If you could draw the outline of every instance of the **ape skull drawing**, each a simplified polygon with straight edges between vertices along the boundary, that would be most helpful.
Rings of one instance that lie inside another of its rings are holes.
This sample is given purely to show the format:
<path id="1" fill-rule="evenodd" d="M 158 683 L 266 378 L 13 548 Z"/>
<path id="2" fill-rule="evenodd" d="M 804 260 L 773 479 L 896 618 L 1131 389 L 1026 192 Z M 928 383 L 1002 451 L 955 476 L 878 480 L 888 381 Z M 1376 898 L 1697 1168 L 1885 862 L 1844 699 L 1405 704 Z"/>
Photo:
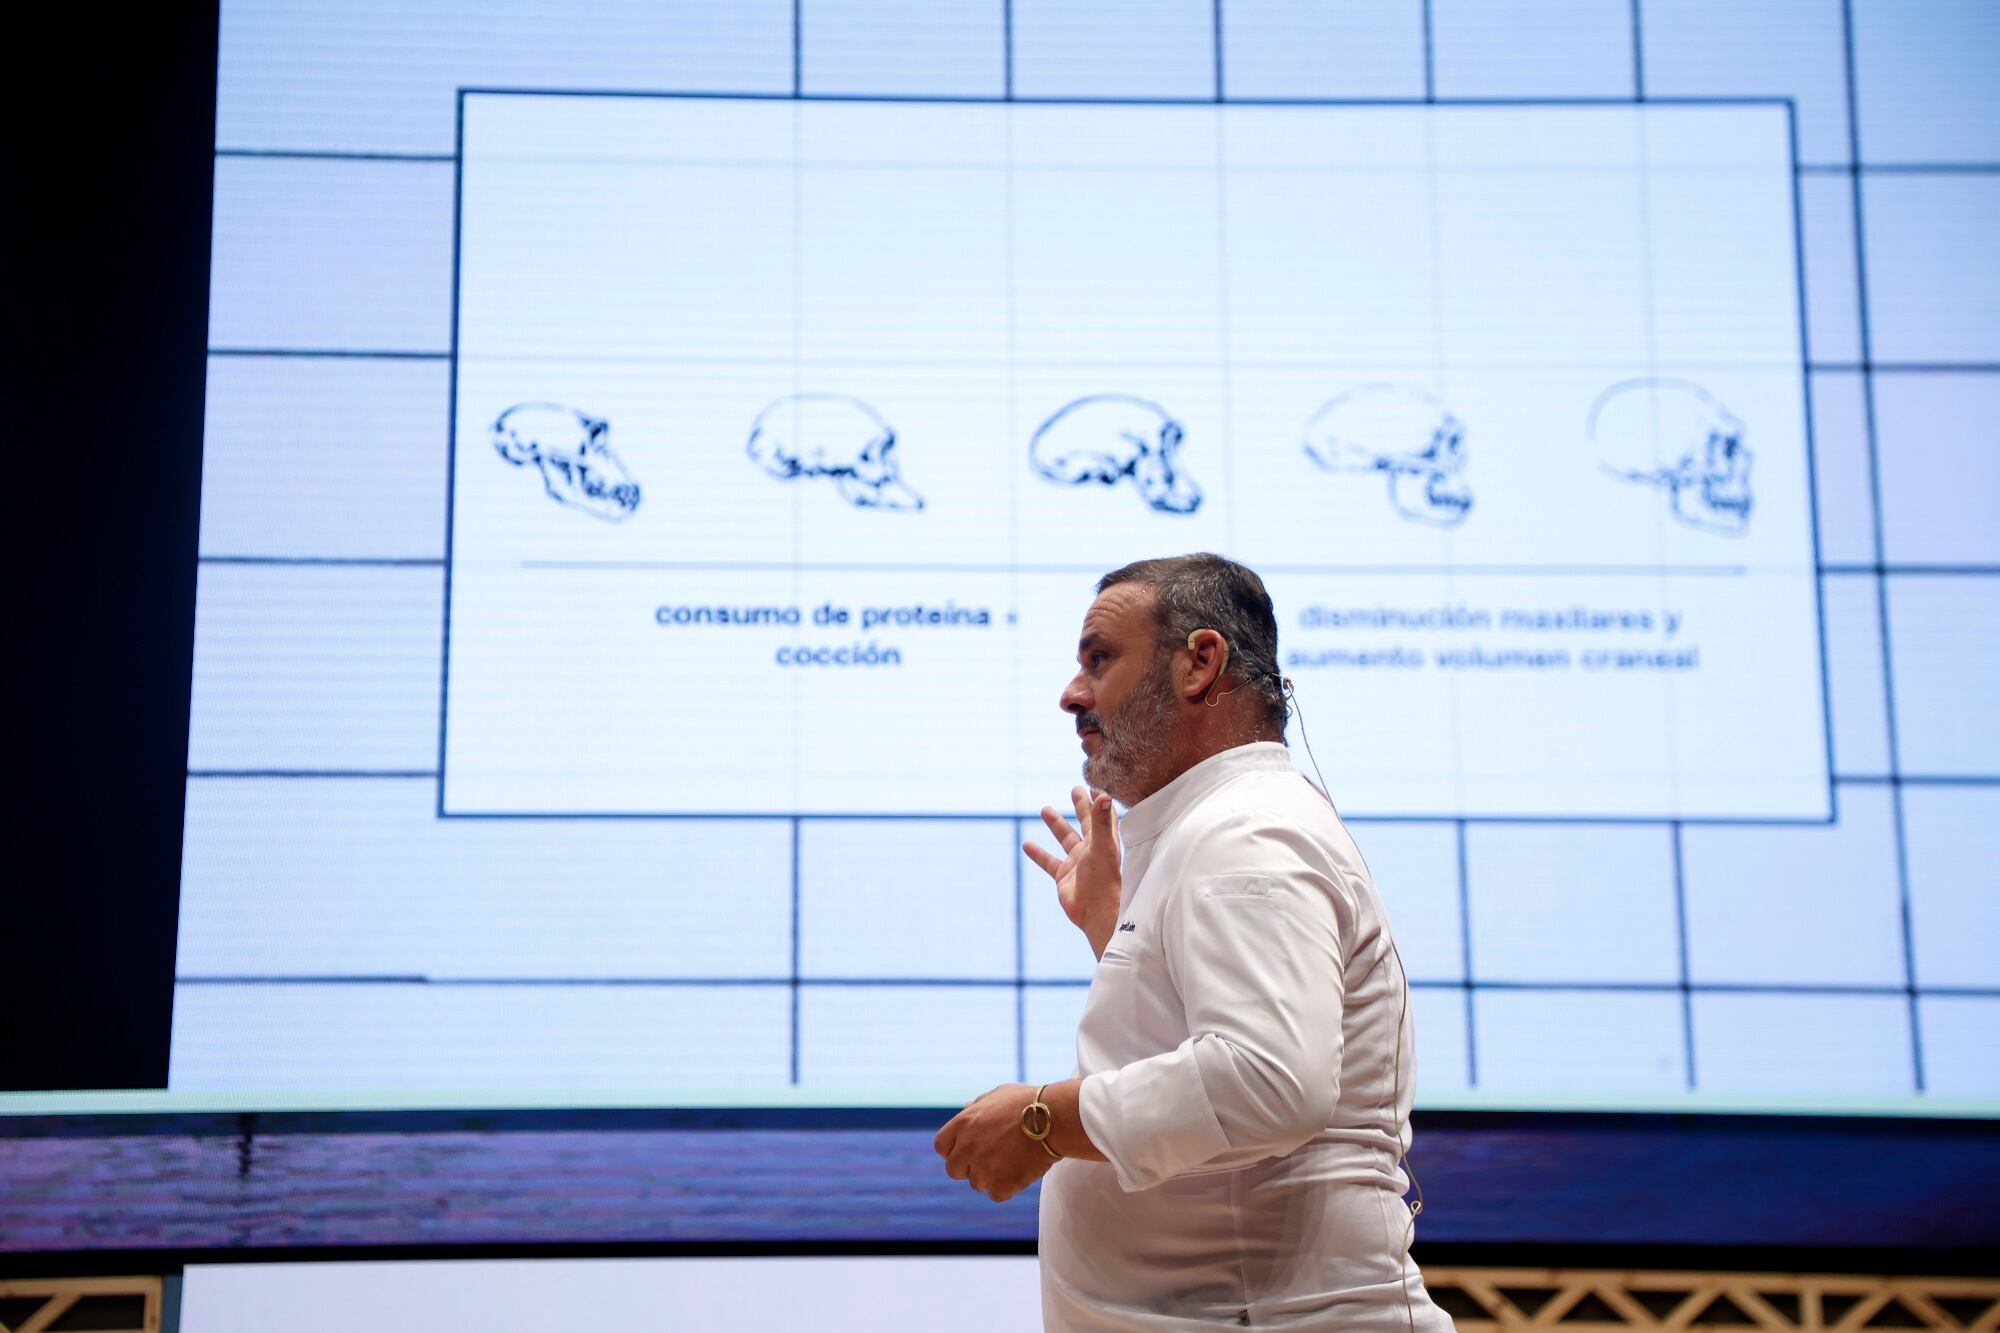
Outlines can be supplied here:
<path id="1" fill-rule="evenodd" d="M 1030 464 L 1037 475 L 1054 484 L 1076 486 L 1095 484 L 1114 486 L 1129 478 L 1148 507 L 1160 513 L 1191 514 L 1201 506 L 1202 490 L 1182 469 L 1177 455 L 1184 438 L 1184 428 L 1163 407 L 1129 395 L 1106 394 L 1076 399 L 1053 414 L 1037 429 L 1030 443 Z"/>
<path id="2" fill-rule="evenodd" d="M 926 502 L 900 478 L 895 431 L 878 412 L 856 398 L 830 393 L 802 393 L 779 398 L 764 408 L 754 420 L 747 442 L 747 456 L 769 476 L 782 480 L 829 478 L 840 497 L 855 508 L 919 512 Z"/>
<path id="3" fill-rule="evenodd" d="M 640 504 L 640 488 L 609 445 L 609 423 L 559 404 L 530 402 L 516 405 L 503 411 L 491 426 L 492 443 L 501 457 L 518 468 L 533 464 L 541 475 L 547 495 L 558 503 L 612 523 L 628 519 Z"/>
<path id="4" fill-rule="evenodd" d="M 1320 468 L 1338 474 L 1371 474 L 1385 476 L 1388 500 L 1400 517 L 1439 528 L 1462 525 L 1474 506 L 1474 496 L 1463 475 L 1467 462 L 1464 424 L 1436 398 L 1416 388 L 1379 382 L 1348 390 L 1325 403 L 1305 423 L 1302 443 L 1305 454 Z"/>
<path id="5" fill-rule="evenodd" d="M 1586 429 L 1602 470 L 1622 482 L 1649 487 L 1666 494 L 1672 516 L 1684 525 L 1714 534 L 1734 536 L 1745 533 L 1755 505 L 1750 481 L 1754 454 L 1743 444 L 1744 425 L 1705 389 L 1689 381 L 1666 378 L 1624 380 L 1604 390 L 1590 408 Z"/>

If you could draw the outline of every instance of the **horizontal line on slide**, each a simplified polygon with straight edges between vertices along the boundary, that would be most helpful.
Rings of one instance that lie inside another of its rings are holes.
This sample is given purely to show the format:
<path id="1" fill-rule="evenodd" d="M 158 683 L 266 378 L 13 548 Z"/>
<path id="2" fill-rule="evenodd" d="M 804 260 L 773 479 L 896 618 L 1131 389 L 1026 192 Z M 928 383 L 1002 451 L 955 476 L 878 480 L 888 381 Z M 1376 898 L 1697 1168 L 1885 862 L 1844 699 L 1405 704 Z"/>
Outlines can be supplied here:
<path id="1" fill-rule="evenodd" d="M 504 362 L 531 360 L 547 363 L 610 364 L 623 362 L 761 366 L 844 366 L 873 363 L 881 358 L 736 356 L 662 354 L 649 356 L 553 355 L 536 357 L 495 353 L 460 353 L 460 360 Z M 915 369 L 1002 368 L 1124 369 L 1137 365 L 1155 369 L 1213 369 L 1216 360 L 1165 361 L 1157 358 L 1129 357 L 1110 361 L 1022 358 L 1009 362 L 992 358 L 952 361 L 924 358 L 910 362 Z M 370 359 L 448 361 L 455 355 L 450 350 L 215 346 L 207 349 L 210 356 L 241 358 Z M 1804 363 L 1808 373 L 1968 374 L 2000 374 L 2000 362 L 1902 362 L 1873 360 L 1865 362 L 1819 361 Z M 1484 361 L 1453 362 L 1370 360 L 1356 363 L 1370 370 L 1413 369 L 1540 369 L 1549 363 Z M 1231 370 L 1324 371 L 1325 364 L 1231 358 Z M 1624 371 L 1636 368 L 1634 363 L 1624 360 L 1601 363 L 1561 363 L 1563 369 Z M 1676 363 L 1681 369 L 1743 370 L 1746 362 Z M 1799 362 L 1769 365 L 1775 371 L 1795 371 Z"/>
<path id="2" fill-rule="evenodd" d="M 360 150 L 259 148 L 228 147 L 216 149 L 216 157 L 250 159 L 401 162 L 414 163 L 452 163 L 458 161 L 457 154 L 445 152 L 407 152 Z M 1801 163 L 1795 168 L 1800 175 L 1876 175 L 1977 174 L 2000 173 L 2000 163 L 1973 162 L 1955 163 L 1902 163 L 1858 164 L 1837 163 Z M 1227 99 L 1223 104 L 1242 103 L 1240 99 Z M 799 100 L 826 100 L 807 97 Z M 1386 105 L 1408 105 L 1393 102 Z"/>
<path id="3" fill-rule="evenodd" d="M 354 161 L 447 164 L 459 161 L 456 153 L 445 152 L 219 147 L 214 151 L 219 158 L 319 161 Z M 1808 175 L 1947 175 L 2000 173 L 2000 162 L 1836 163 L 1798 163 L 1796 172 Z M 1360 102 L 1340 103 L 1307 103 L 1303 105 L 1399 106 L 1413 104 L 1399 101 L 1381 102 Z M 1245 99 L 1226 99 L 1222 104 L 1258 105 Z M 797 100 L 831 100 L 807 95 Z M 1451 105 L 1431 101 L 1420 105 Z M 993 99 L 968 98 L 974 103 Z"/>
<path id="4" fill-rule="evenodd" d="M 698 572 L 754 572 L 787 573 L 840 572 L 991 574 L 1041 573 L 1097 576 L 1103 572 L 1099 565 L 1074 564 L 781 562 L 728 562 L 621 560 L 523 560 L 520 567 L 539 570 L 668 570 Z M 1257 566 L 1262 574 L 1404 574 L 1598 577 L 1620 575 L 1652 577 L 1662 575 L 1720 577 L 1742 577 L 1752 572 L 1747 566 L 1563 565 L 1516 565 L 1378 564 L 1320 565 L 1267 563 Z M 1784 568 L 1768 571 L 1775 573 L 1805 572 Z"/>
<path id="5" fill-rule="evenodd" d="M 1484 107 L 1517 108 L 1562 107 L 1788 106 L 1795 99 L 1770 94 L 1657 96 L 1619 95 L 1317 98 L 1313 97 L 1197 97 L 1088 95 L 884 94 L 787 91 L 687 91 L 621 88 L 465 86 L 458 90 L 462 97 L 564 98 L 678 101 L 788 101 L 850 103 L 1094 106 L 1178 106 L 1204 108 L 1233 105 L 1275 107 Z"/>
<path id="6" fill-rule="evenodd" d="M 929 564 L 810 563 L 768 562 L 607 560 L 603 561 L 528 560 L 520 562 L 522 568 L 553 570 L 586 569 L 635 569 L 698 572 L 794 572 L 1035 573 L 1094 575 L 1103 572 L 1095 565 L 941 563 Z M 1296 574 L 1324 573 L 1355 574 L 1408 573 L 1578 575 L 1675 575 L 1741 577 L 1754 571 L 1745 566 L 1501 566 L 1479 567 L 1440 565 L 1273 565 L 1260 566 L 1265 572 Z M 332 556 L 218 553 L 198 555 L 198 563 L 239 566 L 411 567 L 444 568 L 449 563 L 441 556 Z M 1818 564 L 1820 574 L 2000 577 L 2000 564 L 1886 563 L 1839 561 Z M 1768 572 L 1791 573 L 1791 569 L 1779 568 Z"/>
<path id="7" fill-rule="evenodd" d="M 543 812 L 491 812 L 474 814 L 452 813 L 444 818 L 537 821 L 568 819 L 635 819 L 733 821 L 749 820 L 780 821 L 787 820 L 903 822 L 1034 822 L 1038 814 L 948 813 L 922 816 L 847 812 L 752 813 L 732 812 L 658 813 L 610 812 L 583 813 Z M 1524 823 L 1707 827 L 1795 827 L 1826 822 L 1785 819 L 1750 819 L 1567 815 L 1526 816 L 1514 815 L 1478 816 L 1438 812 L 1400 815 L 1348 814 L 1343 817 L 1348 824 L 1417 823 L 1496 825 Z M 187 770 L 189 780 L 437 780 L 436 770 L 273 768 L 196 768 Z M 1836 786 L 1982 787 L 2000 785 L 2000 775 L 1834 774 L 1832 779 Z"/>
<path id="8" fill-rule="evenodd" d="M 474 365 L 619 366 L 690 368 L 737 367 L 786 372 L 796 367 L 823 369 L 891 367 L 918 372 L 957 370 L 1004 372 L 1010 370 L 1102 371 L 1264 371 L 1318 376 L 1450 371 L 1482 372 L 1593 371 L 1624 377 L 1665 373 L 1657 363 L 1629 357 L 1591 361 L 1547 358 L 1514 360 L 1366 357 L 1263 358 L 1231 353 L 1224 368 L 1221 355 L 1190 357 L 1134 355 L 1111 358 L 1051 356 L 813 355 L 772 354 L 738 355 L 668 351 L 622 353 L 584 352 L 486 351 L 461 347 L 456 356 L 461 362 Z M 1799 360 L 1750 361 L 1741 358 L 1710 361 L 1677 360 L 1670 364 L 1678 372 L 1751 372 L 1795 376 L 1803 368 Z M 1803 369 L 1858 369 L 1851 362 Z"/>

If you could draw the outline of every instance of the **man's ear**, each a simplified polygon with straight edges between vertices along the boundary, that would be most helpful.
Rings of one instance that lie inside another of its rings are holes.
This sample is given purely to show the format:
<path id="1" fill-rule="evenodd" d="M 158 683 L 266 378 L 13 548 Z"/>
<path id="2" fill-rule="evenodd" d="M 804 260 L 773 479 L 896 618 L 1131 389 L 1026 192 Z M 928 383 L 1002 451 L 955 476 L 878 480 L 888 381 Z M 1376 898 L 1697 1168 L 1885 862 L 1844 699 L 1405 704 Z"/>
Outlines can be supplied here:
<path id="1" fill-rule="evenodd" d="M 1198 650 L 1190 646 L 1184 667 L 1181 671 L 1178 683 L 1178 692 L 1182 695 L 1184 702 L 1191 703 L 1200 700 L 1205 689 Z"/>
<path id="2" fill-rule="evenodd" d="M 1211 690 L 1220 686 L 1228 664 L 1228 643 L 1216 630 L 1203 628 L 1191 631 L 1188 637 L 1189 671 L 1182 693 L 1190 700 L 1205 697 Z"/>

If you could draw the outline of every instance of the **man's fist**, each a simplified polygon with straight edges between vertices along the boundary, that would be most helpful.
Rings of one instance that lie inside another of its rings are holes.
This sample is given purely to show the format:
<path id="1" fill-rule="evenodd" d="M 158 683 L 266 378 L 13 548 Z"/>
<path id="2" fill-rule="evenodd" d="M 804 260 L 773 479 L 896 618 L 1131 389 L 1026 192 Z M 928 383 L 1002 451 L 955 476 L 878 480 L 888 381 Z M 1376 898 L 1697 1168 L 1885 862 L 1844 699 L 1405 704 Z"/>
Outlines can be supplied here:
<path id="1" fill-rule="evenodd" d="M 1035 1090 L 1030 1086 L 1010 1084 L 997 1087 L 969 1104 L 940 1130 L 934 1142 L 935 1149 L 945 1160 L 948 1175 L 1003 1203 L 1039 1179 L 1057 1160 L 1039 1143 L 1027 1137 L 1021 1127 L 1021 1113 L 1034 1099 Z"/>

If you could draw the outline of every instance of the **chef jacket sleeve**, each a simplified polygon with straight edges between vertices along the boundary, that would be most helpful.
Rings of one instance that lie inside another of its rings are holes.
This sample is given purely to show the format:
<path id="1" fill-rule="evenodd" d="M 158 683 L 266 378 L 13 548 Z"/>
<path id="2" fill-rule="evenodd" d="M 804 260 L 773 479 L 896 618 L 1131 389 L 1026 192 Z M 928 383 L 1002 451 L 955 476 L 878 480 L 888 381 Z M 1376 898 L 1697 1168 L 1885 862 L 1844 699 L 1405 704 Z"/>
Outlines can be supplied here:
<path id="1" fill-rule="evenodd" d="M 1354 933 L 1355 899 L 1324 853 L 1296 830 L 1262 816 L 1238 814 L 1199 841 L 1161 914 L 1160 947 L 1186 1013 L 1189 1038 L 1172 1051 L 1087 1077 L 1080 1090 L 1080 1114 L 1087 1134 L 1113 1166 L 1124 1190 L 1141 1190 L 1196 1169 L 1229 1169 L 1290 1152 L 1320 1132 L 1330 1120 L 1338 1092 L 1344 965 Z"/>

